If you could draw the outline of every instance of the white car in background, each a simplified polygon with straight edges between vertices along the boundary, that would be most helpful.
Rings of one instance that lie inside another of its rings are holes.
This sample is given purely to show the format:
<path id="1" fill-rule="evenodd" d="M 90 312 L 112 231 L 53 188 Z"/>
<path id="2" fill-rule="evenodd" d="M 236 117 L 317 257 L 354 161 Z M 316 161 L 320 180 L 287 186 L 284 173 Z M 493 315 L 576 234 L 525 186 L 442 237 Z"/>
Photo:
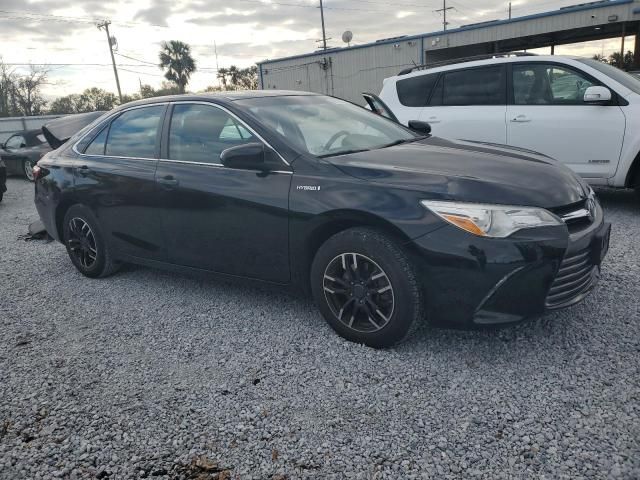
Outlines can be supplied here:
<path id="1" fill-rule="evenodd" d="M 400 123 L 407 125 L 412 121 L 429 122 L 435 136 L 446 138 L 508 145 L 540 152 L 565 164 L 592 184 L 635 188 L 640 195 L 640 79 L 614 67 L 595 60 L 576 57 L 546 56 L 516 54 L 427 66 L 414 67 L 385 80 L 379 98 L 370 94 L 365 95 L 370 107 L 380 113 L 387 107 Z"/>

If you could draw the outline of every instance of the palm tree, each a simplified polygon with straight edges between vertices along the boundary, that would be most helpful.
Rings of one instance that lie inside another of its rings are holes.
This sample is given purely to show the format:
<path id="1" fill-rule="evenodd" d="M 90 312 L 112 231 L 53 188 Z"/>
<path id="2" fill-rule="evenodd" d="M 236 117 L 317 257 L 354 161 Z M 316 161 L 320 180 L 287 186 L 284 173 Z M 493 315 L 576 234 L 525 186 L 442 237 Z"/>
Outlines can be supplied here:
<path id="1" fill-rule="evenodd" d="M 180 41 L 173 40 L 168 42 L 162 42 L 161 46 L 162 48 L 159 55 L 160 62 L 159 67 L 165 70 L 165 78 L 178 86 L 180 93 L 185 93 L 185 88 L 189 80 L 191 75 L 196 69 L 196 65 L 195 61 L 191 55 L 191 51 L 189 45 Z"/>
<path id="2" fill-rule="evenodd" d="M 240 70 L 234 65 L 233 65 L 229 67 L 228 74 L 229 74 L 231 83 L 234 87 L 234 88 L 238 88 L 237 86 L 239 82 L 240 72 Z"/>
<path id="3" fill-rule="evenodd" d="M 227 76 L 229 73 L 228 69 L 227 69 L 223 67 L 218 69 L 217 76 L 221 81 L 223 85 L 223 89 L 227 91 Z"/>

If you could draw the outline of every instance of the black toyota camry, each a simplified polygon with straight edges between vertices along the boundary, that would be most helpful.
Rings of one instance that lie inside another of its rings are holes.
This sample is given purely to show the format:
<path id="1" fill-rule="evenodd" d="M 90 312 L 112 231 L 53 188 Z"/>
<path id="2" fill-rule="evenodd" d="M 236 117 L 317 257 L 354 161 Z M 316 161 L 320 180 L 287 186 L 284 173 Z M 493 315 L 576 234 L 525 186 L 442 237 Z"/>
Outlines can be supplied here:
<path id="1" fill-rule="evenodd" d="M 510 323 L 541 316 L 549 310 L 573 305 L 583 299 L 597 282 L 602 260 L 607 251 L 610 228 L 591 189 L 569 170 L 546 157 L 501 146 L 450 142 L 411 130 L 350 103 L 322 95 L 277 91 L 259 91 L 155 98 L 127 104 L 101 117 L 41 160 L 36 168 L 36 206 L 49 233 L 65 245 L 73 265 L 87 277 L 105 277 L 127 262 L 244 277 L 296 288 L 312 294 L 326 321 L 344 338 L 379 348 L 400 342 L 425 319 L 436 325 L 467 327 Z"/>

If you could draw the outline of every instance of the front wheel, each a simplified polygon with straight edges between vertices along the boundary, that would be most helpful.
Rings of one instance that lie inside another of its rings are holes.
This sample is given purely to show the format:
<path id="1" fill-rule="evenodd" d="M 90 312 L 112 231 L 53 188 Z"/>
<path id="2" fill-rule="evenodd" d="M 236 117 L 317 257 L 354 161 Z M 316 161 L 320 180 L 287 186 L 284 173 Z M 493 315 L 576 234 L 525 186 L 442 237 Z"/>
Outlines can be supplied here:
<path id="1" fill-rule="evenodd" d="M 402 247 L 391 237 L 374 229 L 366 228 L 352 228 L 339 233 L 327 240 L 319 249 L 312 264 L 311 275 L 311 285 L 314 298 L 325 319 L 335 331 L 348 340 L 377 348 L 390 347 L 404 340 L 419 326 L 424 316 L 423 293 L 415 271 Z"/>
<path id="2" fill-rule="evenodd" d="M 117 265 L 114 260 L 112 254 L 96 218 L 90 209 L 83 205 L 74 205 L 65 213 L 63 229 L 63 237 L 67 252 L 74 266 L 84 275 L 91 278 L 104 277 L 109 275 L 117 269 Z"/>
<path id="3" fill-rule="evenodd" d="M 34 176 L 33 171 L 34 163 L 32 160 L 26 159 L 23 162 L 23 171 L 26 179 L 27 179 L 32 182 L 34 181 Z"/>

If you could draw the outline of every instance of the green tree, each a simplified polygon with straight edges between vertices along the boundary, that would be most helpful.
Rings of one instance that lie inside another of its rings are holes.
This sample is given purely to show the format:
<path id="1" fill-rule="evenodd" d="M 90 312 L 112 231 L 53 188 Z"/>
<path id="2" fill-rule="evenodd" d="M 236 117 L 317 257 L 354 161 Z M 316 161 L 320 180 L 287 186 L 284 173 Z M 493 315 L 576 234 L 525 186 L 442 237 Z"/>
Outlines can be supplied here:
<path id="1" fill-rule="evenodd" d="M 592 59 L 595 60 L 605 63 L 608 63 L 608 58 L 601 54 L 596 54 L 594 55 L 593 55 Z"/>
<path id="2" fill-rule="evenodd" d="M 634 63 L 634 55 L 632 51 L 628 51 L 623 55 L 619 52 L 615 52 L 609 56 L 609 64 L 624 70 L 629 70 L 633 67 Z"/>
<path id="3" fill-rule="evenodd" d="M 55 99 L 51 104 L 48 111 L 52 114 L 62 114 L 83 113 L 97 111 L 108 111 L 118 105 L 117 97 L 113 93 L 94 87 L 86 90 L 81 94 L 72 94 Z M 133 96 L 127 98 L 123 103 L 140 98 Z"/>
<path id="4" fill-rule="evenodd" d="M 185 93 L 185 89 L 191 76 L 196 70 L 196 63 L 191 54 L 191 50 L 189 45 L 180 41 L 174 40 L 160 44 L 162 48 L 159 55 L 160 62 L 159 67 L 165 71 L 165 78 L 171 82 L 175 83 L 179 90 L 179 93 Z"/>
<path id="5" fill-rule="evenodd" d="M 258 70 L 256 65 L 242 69 L 241 69 L 233 65 L 228 68 L 219 68 L 217 76 L 221 81 L 222 83 L 222 90 L 254 90 L 258 88 Z M 206 91 L 215 91 L 214 87 L 208 87 Z"/>

